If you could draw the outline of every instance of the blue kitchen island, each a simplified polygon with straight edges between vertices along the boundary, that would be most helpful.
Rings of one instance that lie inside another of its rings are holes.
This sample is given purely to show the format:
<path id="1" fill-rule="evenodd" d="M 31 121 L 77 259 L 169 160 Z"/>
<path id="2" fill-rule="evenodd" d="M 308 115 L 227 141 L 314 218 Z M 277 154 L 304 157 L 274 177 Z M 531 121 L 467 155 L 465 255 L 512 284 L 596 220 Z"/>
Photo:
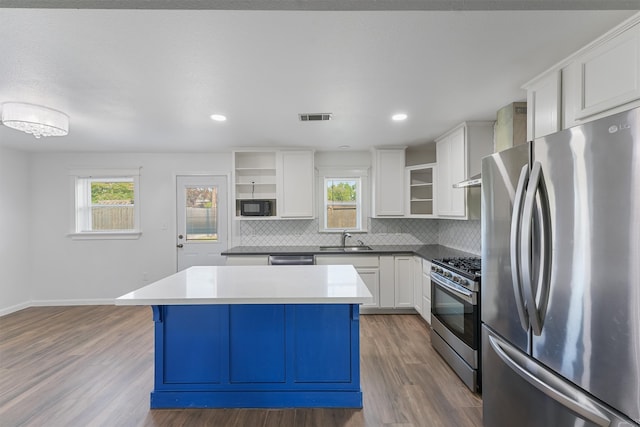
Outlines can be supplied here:
<path id="1" fill-rule="evenodd" d="M 155 382 L 151 397 L 151 408 L 221 408 L 362 407 L 362 392 L 360 388 L 359 339 L 359 304 L 370 301 L 372 297 L 366 286 L 352 266 L 315 266 L 248 266 L 192 267 L 116 299 L 117 305 L 151 305 L 155 324 Z"/>

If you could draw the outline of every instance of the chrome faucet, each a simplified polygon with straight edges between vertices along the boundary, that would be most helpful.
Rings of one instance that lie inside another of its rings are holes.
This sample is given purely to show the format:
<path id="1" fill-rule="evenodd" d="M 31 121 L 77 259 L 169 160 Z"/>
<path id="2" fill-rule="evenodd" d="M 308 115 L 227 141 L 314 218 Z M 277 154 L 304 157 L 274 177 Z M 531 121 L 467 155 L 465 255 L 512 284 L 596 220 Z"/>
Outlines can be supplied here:
<path id="1" fill-rule="evenodd" d="M 352 235 L 345 230 L 342 233 L 342 247 L 345 247 L 346 245 L 346 239 L 352 237 Z"/>

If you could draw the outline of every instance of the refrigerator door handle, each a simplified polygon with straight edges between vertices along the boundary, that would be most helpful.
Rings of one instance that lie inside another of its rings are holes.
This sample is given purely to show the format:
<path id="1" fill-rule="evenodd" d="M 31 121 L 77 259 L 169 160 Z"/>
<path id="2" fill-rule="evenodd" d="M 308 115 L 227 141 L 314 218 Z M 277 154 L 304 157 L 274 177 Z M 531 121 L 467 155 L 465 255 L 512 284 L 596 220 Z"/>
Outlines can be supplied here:
<path id="1" fill-rule="evenodd" d="M 613 420 L 620 420 L 620 418 L 576 387 L 562 380 L 550 371 L 538 364 L 526 354 L 522 353 L 510 345 L 490 334 L 489 339 L 491 347 L 505 364 L 527 382 L 550 398 L 583 417 L 585 419 L 601 427 L 611 426 Z M 615 425 L 627 425 L 624 423 L 620 424 L 616 422 Z"/>
<path id="2" fill-rule="evenodd" d="M 522 167 L 514 199 L 514 203 L 512 212 L 510 236 L 510 262 L 511 266 L 512 282 L 517 310 L 521 325 L 524 331 L 528 331 L 529 323 L 522 291 L 522 286 L 520 256 L 521 225 L 523 198 L 528 178 L 528 164 Z"/>
<path id="3" fill-rule="evenodd" d="M 535 162 L 532 168 L 528 187 L 525 197 L 522 218 L 522 233 L 520 244 L 521 265 L 524 295 L 526 307 L 533 333 L 538 336 L 542 333 L 544 310 L 548 293 L 550 264 L 549 248 L 550 240 L 549 220 L 546 205 L 546 193 L 542 179 L 542 171 L 540 162 Z M 540 260 L 541 268 L 538 278 L 538 302 L 534 295 L 532 279 L 532 229 L 534 209 L 538 205 L 538 212 L 542 229 L 539 236 L 540 242 Z"/>

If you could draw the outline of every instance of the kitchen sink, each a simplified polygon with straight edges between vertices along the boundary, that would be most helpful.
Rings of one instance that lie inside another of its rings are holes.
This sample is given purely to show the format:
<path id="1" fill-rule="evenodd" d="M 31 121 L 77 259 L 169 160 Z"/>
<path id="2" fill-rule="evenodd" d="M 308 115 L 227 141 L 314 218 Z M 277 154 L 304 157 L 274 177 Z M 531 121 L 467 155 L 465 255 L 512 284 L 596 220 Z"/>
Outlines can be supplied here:
<path id="1" fill-rule="evenodd" d="M 352 252 L 369 251 L 374 250 L 369 246 L 344 246 L 346 247 L 340 246 L 320 246 L 320 250 L 323 251 L 337 251 Z"/>

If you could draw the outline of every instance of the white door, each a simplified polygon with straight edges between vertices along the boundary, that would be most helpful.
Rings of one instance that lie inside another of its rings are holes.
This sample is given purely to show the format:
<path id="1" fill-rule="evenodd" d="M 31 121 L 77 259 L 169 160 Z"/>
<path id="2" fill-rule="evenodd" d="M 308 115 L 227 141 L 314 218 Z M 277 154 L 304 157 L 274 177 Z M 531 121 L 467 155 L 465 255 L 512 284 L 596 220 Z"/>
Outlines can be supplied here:
<path id="1" fill-rule="evenodd" d="M 177 176 L 176 186 L 177 190 L 177 270 L 179 271 L 195 265 L 225 265 L 225 257 L 220 254 L 228 248 L 228 233 L 227 214 L 228 210 L 227 187 L 227 176 L 202 176 Z"/>

